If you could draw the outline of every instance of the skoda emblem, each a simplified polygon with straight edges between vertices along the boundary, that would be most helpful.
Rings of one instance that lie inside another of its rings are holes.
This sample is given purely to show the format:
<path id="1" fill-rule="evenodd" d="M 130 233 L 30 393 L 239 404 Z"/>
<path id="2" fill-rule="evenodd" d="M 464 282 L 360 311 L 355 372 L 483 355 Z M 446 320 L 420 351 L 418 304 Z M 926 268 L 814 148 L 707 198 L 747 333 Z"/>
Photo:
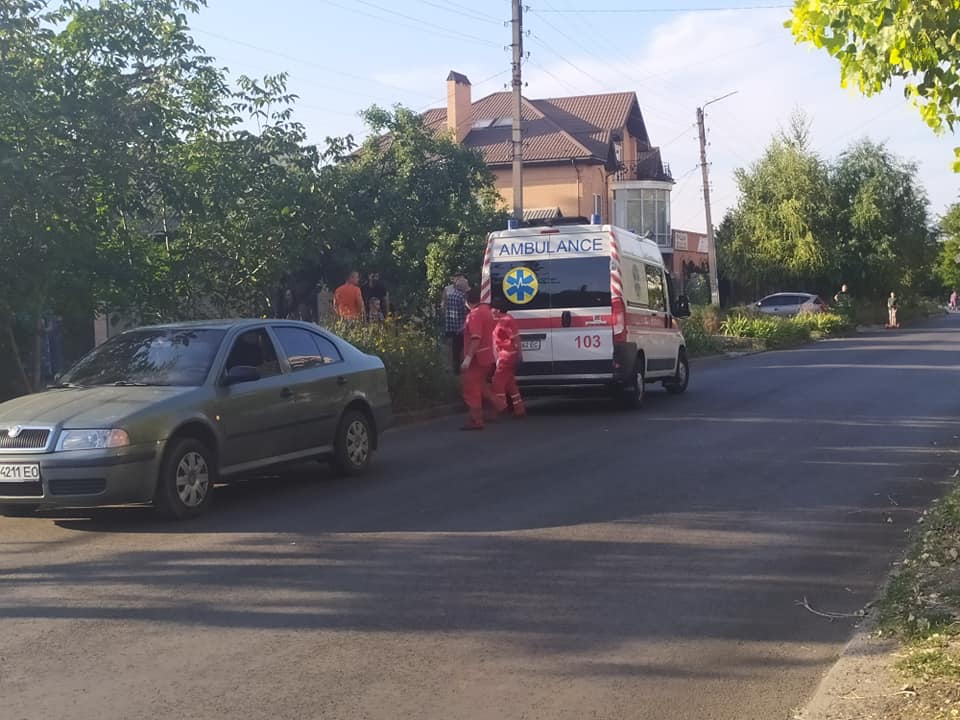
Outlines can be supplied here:
<path id="1" fill-rule="evenodd" d="M 7 431 L 9 438 L 16 438 L 20 435 L 23 430 L 21 426 L 18 425 L 10 427 Z"/>

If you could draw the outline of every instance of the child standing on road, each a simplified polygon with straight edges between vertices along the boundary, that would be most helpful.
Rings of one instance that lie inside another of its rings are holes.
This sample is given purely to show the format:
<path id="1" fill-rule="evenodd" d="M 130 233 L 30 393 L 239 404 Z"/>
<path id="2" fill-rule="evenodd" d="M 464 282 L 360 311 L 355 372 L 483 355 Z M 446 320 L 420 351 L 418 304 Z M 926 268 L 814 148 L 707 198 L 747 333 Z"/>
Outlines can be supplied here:
<path id="1" fill-rule="evenodd" d="M 953 290 L 949 298 L 949 308 L 951 312 L 957 312 L 958 296 L 957 289 L 953 289 Z"/>
<path id="2" fill-rule="evenodd" d="M 895 292 L 891 292 L 887 302 L 888 310 L 888 328 L 895 329 L 900 327 L 898 322 L 897 313 L 898 315 L 899 302 Z"/>
<path id="3" fill-rule="evenodd" d="M 521 344 L 518 327 L 509 312 L 509 305 L 504 299 L 498 299 L 493 303 L 494 315 L 496 322 L 493 335 L 494 346 L 496 353 L 496 367 L 493 378 L 493 389 L 495 406 L 498 412 L 503 413 L 508 409 L 508 395 L 514 417 L 521 418 L 526 416 L 525 407 L 516 382 L 516 368 L 522 360 Z"/>

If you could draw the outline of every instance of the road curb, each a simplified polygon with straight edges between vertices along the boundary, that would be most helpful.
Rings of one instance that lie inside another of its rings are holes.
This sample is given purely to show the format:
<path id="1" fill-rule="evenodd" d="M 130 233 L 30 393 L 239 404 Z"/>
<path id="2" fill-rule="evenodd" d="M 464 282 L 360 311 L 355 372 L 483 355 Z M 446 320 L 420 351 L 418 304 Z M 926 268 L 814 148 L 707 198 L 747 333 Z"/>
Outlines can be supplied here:
<path id="1" fill-rule="evenodd" d="M 836 720 L 849 717 L 852 709 L 850 702 L 854 695 L 866 699 L 883 697 L 897 682 L 888 658 L 898 649 L 898 643 L 892 639 L 883 639 L 876 636 L 876 618 L 873 614 L 854 630 L 854 634 L 843 648 L 837 660 L 824 674 L 810 698 L 800 711 L 792 716 L 792 720 Z"/>

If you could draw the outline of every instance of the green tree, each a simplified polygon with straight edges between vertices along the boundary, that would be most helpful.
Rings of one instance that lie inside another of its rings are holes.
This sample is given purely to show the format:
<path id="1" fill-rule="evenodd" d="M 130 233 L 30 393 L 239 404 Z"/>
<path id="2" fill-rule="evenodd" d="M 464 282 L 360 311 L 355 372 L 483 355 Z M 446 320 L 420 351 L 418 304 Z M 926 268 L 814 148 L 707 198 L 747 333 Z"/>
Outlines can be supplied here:
<path id="1" fill-rule="evenodd" d="M 321 243 L 315 250 L 326 256 L 326 278 L 336 283 L 351 269 L 381 270 L 390 278 L 394 294 L 409 313 L 425 306 L 427 296 L 436 294 L 455 268 L 480 269 L 486 233 L 506 223 L 501 200 L 494 187 L 493 179 L 480 154 L 426 127 L 420 115 L 400 106 L 391 111 L 374 107 L 363 113 L 372 135 L 357 152 L 321 172 L 320 192 L 326 196 L 325 206 L 337 209 L 335 217 L 325 226 Z"/>
<path id="2" fill-rule="evenodd" d="M 942 241 L 936 263 L 935 271 L 937 276 L 947 290 L 960 289 L 960 203 L 954 203 L 940 221 L 940 229 Z"/>
<path id="3" fill-rule="evenodd" d="M 808 148 L 808 122 L 802 114 L 795 114 L 789 128 L 773 139 L 761 158 L 749 168 L 736 170 L 736 179 L 740 194 L 738 204 L 722 222 L 718 235 L 719 262 L 725 276 L 756 294 L 797 286 L 807 286 L 823 277 L 829 262 L 830 219 L 831 213 L 827 165 Z"/>
<path id="4" fill-rule="evenodd" d="M 919 110 L 924 121 L 936 131 L 953 130 L 960 115 L 960 0 L 796 0 L 792 19 L 786 23 L 798 42 L 809 43 L 824 50 L 839 61 L 841 66 L 841 82 L 844 87 L 852 83 L 866 96 L 879 93 L 896 79 L 906 81 L 905 93 Z M 956 148 L 955 170 L 960 172 L 960 148 Z"/>
<path id="5" fill-rule="evenodd" d="M 929 227 L 927 196 L 917 179 L 916 166 L 894 157 L 883 144 L 864 140 L 852 145 L 839 156 L 830 170 L 830 184 L 835 224 L 834 256 L 830 260 L 831 280 L 849 282 L 856 295 L 875 299 L 885 297 L 890 291 L 917 292 L 926 288 L 937 249 Z"/>

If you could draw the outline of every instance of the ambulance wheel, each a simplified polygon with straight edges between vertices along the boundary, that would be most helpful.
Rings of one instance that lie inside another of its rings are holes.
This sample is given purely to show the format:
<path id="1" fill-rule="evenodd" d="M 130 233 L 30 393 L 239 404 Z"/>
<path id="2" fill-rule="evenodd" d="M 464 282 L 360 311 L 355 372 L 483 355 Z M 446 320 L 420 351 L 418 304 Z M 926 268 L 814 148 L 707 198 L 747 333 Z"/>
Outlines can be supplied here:
<path id="1" fill-rule="evenodd" d="M 645 389 L 644 360 L 642 355 L 639 355 L 636 360 L 635 371 L 632 381 L 627 383 L 622 390 L 622 401 L 624 406 L 628 409 L 636 409 L 641 407 L 643 403 L 645 395 Z"/>
<path id="2" fill-rule="evenodd" d="M 664 383 L 667 392 L 674 394 L 680 394 L 686 391 L 689 381 L 689 363 L 685 351 L 681 350 L 678 357 L 677 370 L 676 374 L 674 378 Z"/>

